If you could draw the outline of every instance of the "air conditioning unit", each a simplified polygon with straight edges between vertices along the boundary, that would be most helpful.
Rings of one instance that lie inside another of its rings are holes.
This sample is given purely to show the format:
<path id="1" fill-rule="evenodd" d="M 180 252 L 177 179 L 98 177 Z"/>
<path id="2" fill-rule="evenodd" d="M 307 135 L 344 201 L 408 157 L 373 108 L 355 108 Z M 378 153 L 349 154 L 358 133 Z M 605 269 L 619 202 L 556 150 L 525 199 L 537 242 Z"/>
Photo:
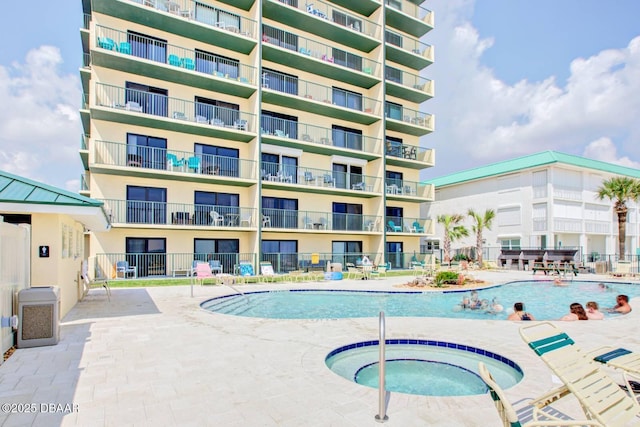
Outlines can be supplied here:
<path id="1" fill-rule="evenodd" d="M 23 348 L 56 345 L 59 341 L 59 324 L 60 302 L 59 287 L 50 286 L 48 287 L 35 287 L 21 290 L 18 294 L 18 312 L 19 322 L 18 327 L 17 348 Z"/>

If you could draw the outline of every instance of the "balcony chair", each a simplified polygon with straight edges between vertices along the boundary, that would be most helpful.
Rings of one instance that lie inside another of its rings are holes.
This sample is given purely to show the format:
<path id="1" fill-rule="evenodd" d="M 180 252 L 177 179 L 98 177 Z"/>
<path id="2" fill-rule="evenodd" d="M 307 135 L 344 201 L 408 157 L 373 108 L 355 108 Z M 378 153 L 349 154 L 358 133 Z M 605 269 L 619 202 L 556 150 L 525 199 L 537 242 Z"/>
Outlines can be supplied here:
<path id="1" fill-rule="evenodd" d="M 222 120 L 217 118 L 213 118 L 212 120 L 211 118 L 211 125 L 223 127 L 225 126 L 225 122 Z"/>
<path id="2" fill-rule="evenodd" d="M 264 215 L 263 213 L 262 218 L 262 227 L 271 227 L 271 220 L 270 216 Z"/>
<path id="3" fill-rule="evenodd" d="M 306 216 L 303 219 L 304 229 L 313 229 L 313 221 L 310 217 Z"/>
<path id="4" fill-rule="evenodd" d="M 242 83 L 249 84 L 249 80 L 245 77 L 240 77 L 239 76 L 238 81 Z"/>
<path id="5" fill-rule="evenodd" d="M 414 221 L 412 225 L 413 231 L 417 233 L 424 233 L 424 227 L 420 225 L 418 221 Z"/>
<path id="6" fill-rule="evenodd" d="M 316 177 L 309 171 L 305 171 L 304 174 L 304 178 L 305 182 L 312 182 L 316 180 Z"/>
<path id="7" fill-rule="evenodd" d="M 126 279 L 130 273 L 133 275 L 133 278 L 137 278 L 137 267 L 135 266 L 130 266 L 128 262 L 129 261 L 124 260 L 122 261 L 117 261 L 116 264 L 116 277 L 120 277 L 120 274 L 122 274 L 122 277 Z"/>
<path id="8" fill-rule="evenodd" d="M 252 225 L 252 214 L 250 213 L 246 213 L 248 214 L 243 215 L 240 220 L 240 226 L 246 225 L 244 226 L 251 227 Z"/>
<path id="9" fill-rule="evenodd" d="M 220 261 L 218 260 L 211 260 L 210 259 L 209 264 L 210 269 L 213 274 L 222 274 L 223 272 L 223 268 Z"/>
<path id="10" fill-rule="evenodd" d="M 183 170 L 185 162 L 185 160 L 183 159 L 178 159 L 176 154 L 168 153 L 166 155 L 167 159 L 167 163 L 168 169 L 172 171 L 176 168 L 180 168 L 180 170 Z"/>
<path id="11" fill-rule="evenodd" d="M 182 63 L 182 67 L 189 70 L 195 70 L 195 63 L 193 59 L 185 57 L 181 59 Z"/>
<path id="12" fill-rule="evenodd" d="M 335 181 L 332 176 L 331 174 L 324 174 L 323 179 L 325 184 L 328 184 L 328 186 L 333 187 L 335 186 Z"/>
<path id="13" fill-rule="evenodd" d="M 365 187 L 365 186 L 364 182 L 357 182 L 359 183 L 352 184 L 352 190 L 357 190 L 364 191 Z"/>
<path id="14" fill-rule="evenodd" d="M 172 54 L 168 55 L 168 63 L 173 66 L 181 67 L 182 66 L 182 62 L 180 58 L 176 55 L 175 54 Z"/>
<path id="15" fill-rule="evenodd" d="M 200 173 L 201 169 L 201 161 L 200 157 L 194 156 L 188 158 L 187 165 L 190 170 L 193 170 L 194 173 Z"/>
<path id="16" fill-rule="evenodd" d="M 119 42 L 121 43 L 117 46 L 117 50 L 121 53 L 126 54 L 131 54 L 131 44 L 128 42 Z"/>
<path id="17" fill-rule="evenodd" d="M 143 107 L 137 102 L 132 101 L 128 101 L 125 105 L 125 109 L 129 111 L 142 112 L 143 112 Z"/>
<path id="18" fill-rule="evenodd" d="M 105 37 L 98 37 L 98 46 L 101 48 L 108 50 L 113 50 L 116 45 L 113 39 Z"/>
<path id="19" fill-rule="evenodd" d="M 174 111 L 173 114 L 173 119 L 182 120 L 186 120 L 188 119 L 185 113 L 177 111 Z"/>
<path id="20" fill-rule="evenodd" d="M 223 226 L 224 224 L 224 216 L 220 214 L 217 211 L 213 210 L 210 212 L 211 220 L 211 225 L 218 226 Z"/>
<path id="21" fill-rule="evenodd" d="M 209 122 L 209 120 L 204 116 L 200 115 L 196 115 L 195 119 L 196 123 L 201 123 L 208 124 Z"/>
<path id="22" fill-rule="evenodd" d="M 274 132 L 277 137 L 283 138 L 287 138 L 290 136 L 287 134 L 285 134 L 285 132 L 281 130 L 274 130 Z"/>
<path id="23" fill-rule="evenodd" d="M 234 128 L 238 130 L 246 131 L 247 129 L 247 120 L 241 119 L 234 121 Z"/>
<path id="24" fill-rule="evenodd" d="M 388 224 L 388 227 L 389 231 L 396 232 L 402 232 L 402 228 L 401 226 L 397 226 L 393 220 L 389 220 L 387 224 Z"/>

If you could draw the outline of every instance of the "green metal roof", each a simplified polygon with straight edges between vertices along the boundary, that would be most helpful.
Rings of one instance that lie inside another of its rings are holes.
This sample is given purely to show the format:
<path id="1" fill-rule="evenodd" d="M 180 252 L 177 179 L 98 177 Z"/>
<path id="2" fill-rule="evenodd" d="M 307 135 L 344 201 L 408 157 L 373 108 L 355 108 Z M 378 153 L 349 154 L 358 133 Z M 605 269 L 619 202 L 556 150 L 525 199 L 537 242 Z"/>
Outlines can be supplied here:
<path id="1" fill-rule="evenodd" d="M 463 171 L 426 181 L 425 183 L 434 185 L 436 188 L 451 185 L 459 184 L 465 182 L 487 178 L 556 163 L 561 163 L 573 166 L 596 170 L 618 175 L 628 176 L 634 178 L 640 178 L 640 170 L 573 155 L 566 154 L 553 151 L 542 152 L 480 167 Z"/>
<path id="2" fill-rule="evenodd" d="M 103 202 L 93 199 L 68 191 L 51 186 L 21 177 L 0 170 L 0 202 L 6 202 L 32 204 L 40 204 L 74 206 L 101 207 Z"/>

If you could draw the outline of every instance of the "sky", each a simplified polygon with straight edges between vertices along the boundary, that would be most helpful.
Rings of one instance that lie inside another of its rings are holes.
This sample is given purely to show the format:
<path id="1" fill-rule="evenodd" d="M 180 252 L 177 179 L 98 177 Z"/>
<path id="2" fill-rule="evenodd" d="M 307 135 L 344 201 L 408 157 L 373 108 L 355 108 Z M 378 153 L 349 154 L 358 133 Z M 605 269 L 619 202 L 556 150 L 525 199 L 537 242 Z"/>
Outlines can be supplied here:
<path id="1" fill-rule="evenodd" d="M 435 114 L 435 132 L 421 139 L 421 146 L 436 149 L 436 166 L 422 172 L 421 179 L 428 179 L 545 150 L 554 150 L 632 167 L 640 167 L 640 54 L 640 26 L 636 22 L 640 12 L 640 2 L 633 0 L 602 1 L 581 0 L 428 0 L 421 5 L 435 12 L 435 28 L 422 39 L 435 47 L 435 63 L 423 71 L 423 75 L 435 81 L 435 98 L 424 103 L 419 110 Z M 31 0 L 27 14 L 19 1 L 3 4 L 3 20 L 0 30 L 0 166 L 3 170 L 73 191 L 79 191 L 82 168 L 78 152 L 82 130 L 78 109 L 81 101 L 79 70 L 82 57 L 79 30 L 83 20 L 80 0 L 51 1 Z"/>

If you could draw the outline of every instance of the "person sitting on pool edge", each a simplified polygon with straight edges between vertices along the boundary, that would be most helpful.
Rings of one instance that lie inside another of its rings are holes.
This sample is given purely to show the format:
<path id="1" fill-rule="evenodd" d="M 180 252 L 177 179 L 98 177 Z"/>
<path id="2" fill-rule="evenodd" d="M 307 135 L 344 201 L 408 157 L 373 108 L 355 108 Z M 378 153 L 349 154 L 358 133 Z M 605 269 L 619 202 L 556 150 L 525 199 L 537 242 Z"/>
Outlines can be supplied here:
<path id="1" fill-rule="evenodd" d="M 602 320 L 604 319 L 604 315 L 603 313 L 599 311 L 597 302 L 593 301 L 590 301 L 586 303 L 586 314 L 589 320 Z"/>
<path id="2" fill-rule="evenodd" d="M 608 310 L 609 312 L 614 313 L 626 314 L 632 311 L 631 307 L 628 303 L 629 299 L 627 295 L 625 295 L 621 294 L 616 297 L 616 305 Z"/>
<path id="3" fill-rule="evenodd" d="M 513 309 L 514 311 L 507 318 L 507 320 L 518 321 L 532 321 L 536 319 L 529 313 L 524 310 L 524 304 L 521 302 L 515 302 Z"/>
<path id="4" fill-rule="evenodd" d="M 559 320 L 565 321 L 588 320 L 588 318 L 583 306 L 579 303 L 575 302 L 570 305 L 570 312 Z"/>

